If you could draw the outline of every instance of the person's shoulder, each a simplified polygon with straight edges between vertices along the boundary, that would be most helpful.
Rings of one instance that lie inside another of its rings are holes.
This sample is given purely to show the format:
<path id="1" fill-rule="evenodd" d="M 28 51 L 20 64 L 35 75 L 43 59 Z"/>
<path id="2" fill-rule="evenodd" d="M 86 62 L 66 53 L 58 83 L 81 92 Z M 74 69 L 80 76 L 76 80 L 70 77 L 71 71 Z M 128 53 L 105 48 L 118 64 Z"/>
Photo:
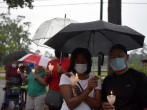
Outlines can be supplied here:
<path id="1" fill-rule="evenodd" d="M 143 72 L 136 70 L 132 68 L 128 68 L 130 69 L 128 70 L 130 74 L 131 73 L 137 75 L 143 75 L 144 77 L 145 74 Z"/>
<path id="2" fill-rule="evenodd" d="M 142 80 L 143 79 L 147 80 L 147 77 L 144 73 L 134 69 L 131 68 L 128 70 L 131 75 L 138 79 Z"/>
<path id="3" fill-rule="evenodd" d="M 71 74 L 67 72 L 68 73 L 65 73 L 61 75 L 61 79 L 66 78 L 70 78 L 72 75 Z"/>

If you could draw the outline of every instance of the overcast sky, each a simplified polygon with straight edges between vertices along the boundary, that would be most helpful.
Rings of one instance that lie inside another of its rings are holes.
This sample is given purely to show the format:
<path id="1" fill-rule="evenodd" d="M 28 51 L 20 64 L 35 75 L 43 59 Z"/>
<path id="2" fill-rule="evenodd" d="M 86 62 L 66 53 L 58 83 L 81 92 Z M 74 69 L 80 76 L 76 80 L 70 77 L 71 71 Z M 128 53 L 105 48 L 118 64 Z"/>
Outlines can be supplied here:
<path id="1" fill-rule="evenodd" d="M 37 29 L 44 21 L 52 19 L 58 17 L 64 18 L 65 13 L 66 14 L 68 19 L 69 18 L 75 20 L 79 22 L 86 22 L 98 20 L 100 19 L 100 0 L 34 0 L 35 2 L 33 3 L 34 7 L 33 9 L 26 8 L 20 9 L 22 8 L 12 9 L 10 10 L 11 14 L 11 18 L 16 18 L 18 14 L 19 15 L 22 15 L 26 17 L 25 20 L 31 22 L 30 32 L 31 34 L 30 38 L 32 38 L 35 33 Z M 145 0 L 122 0 L 122 25 L 126 25 L 136 30 L 146 36 L 147 36 L 147 1 Z M 106 21 L 107 21 L 107 0 L 104 0 L 103 11 L 103 20 Z M 0 0 L 0 13 L 6 13 L 7 11 L 7 6 L 4 2 L 3 4 L 3 0 Z M 37 46 L 34 44 L 32 44 L 31 47 L 33 50 L 31 51 L 35 51 Z M 145 38 L 145 42 L 147 45 L 147 38 Z M 43 49 L 41 48 L 40 48 L 38 49 Z M 51 50 L 49 51 L 54 51 L 52 50 Z"/>

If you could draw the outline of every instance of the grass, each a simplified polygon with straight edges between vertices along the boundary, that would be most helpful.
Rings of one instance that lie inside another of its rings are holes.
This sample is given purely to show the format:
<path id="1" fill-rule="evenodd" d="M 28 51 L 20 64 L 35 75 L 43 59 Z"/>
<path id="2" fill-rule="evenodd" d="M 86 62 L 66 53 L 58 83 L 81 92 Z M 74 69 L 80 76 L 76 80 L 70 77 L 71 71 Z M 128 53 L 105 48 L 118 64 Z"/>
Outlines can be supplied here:
<path id="1" fill-rule="evenodd" d="M 102 71 L 100 77 L 101 78 L 105 77 L 107 75 L 107 71 Z M 1 72 L 4 73 L 5 71 L 3 66 L 1 67 L 0 68 L 0 74 Z M 1 76 L 0 75 L 0 80 L 5 80 L 5 77 Z M 98 72 L 96 71 L 93 73 L 97 76 L 98 76 Z"/>
<path id="2" fill-rule="evenodd" d="M 0 68 L 0 72 L 3 72 L 1 73 L 5 72 L 4 66 L 1 66 Z"/>

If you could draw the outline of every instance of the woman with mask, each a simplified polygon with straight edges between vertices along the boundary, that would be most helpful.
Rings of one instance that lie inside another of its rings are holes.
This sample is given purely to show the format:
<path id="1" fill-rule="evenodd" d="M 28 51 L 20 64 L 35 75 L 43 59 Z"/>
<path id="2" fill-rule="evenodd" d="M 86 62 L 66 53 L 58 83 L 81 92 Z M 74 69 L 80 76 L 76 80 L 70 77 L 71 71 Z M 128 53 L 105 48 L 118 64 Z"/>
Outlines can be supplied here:
<path id="1" fill-rule="evenodd" d="M 49 84 L 49 90 L 53 90 L 58 92 L 62 92 L 60 90 L 59 84 L 60 80 L 60 76 L 65 72 L 67 72 L 69 65 L 69 60 L 70 62 L 69 57 L 70 56 L 66 53 L 62 53 L 58 51 L 55 50 L 55 54 L 56 58 L 48 62 L 48 65 L 46 71 L 46 77 L 44 79 L 47 84 Z M 60 110 L 60 108 L 56 108 L 48 105 L 48 108 L 51 110 Z M 52 71 L 50 70 L 49 69 L 49 65 L 52 65 L 53 67 Z"/>
<path id="2" fill-rule="evenodd" d="M 99 109 L 101 105 L 101 85 L 99 79 L 91 74 L 91 65 L 92 67 L 91 55 L 89 51 L 87 49 L 83 48 L 78 48 L 74 50 L 71 55 L 70 64 L 68 71 L 70 72 L 63 74 L 62 75 L 60 81 L 60 86 L 62 94 L 64 99 L 61 110 L 86 110 Z M 74 86 L 72 83 L 71 78 L 72 76 L 69 75 L 75 75 L 77 74 L 78 76 L 78 84 L 77 82 Z"/>
<path id="3" fill-rule="evenodd" d="M 28 84 L 27 95 L 26 106 L 26 110 L 44 110 L 44 105 L 45 105 L 44 101 L 46 94 L 46 85 L 47 85 L 44 81 L 45 73 L 45 69 L 41 66 L 35 65 L 33 70 L 29 73 L 28 77 L 23 77 L 24 82 Z"/>
<path id="4" fill-rule="evenodd" d="M 109 64 L 112 69 L 113 72 L 104 79 L 102 87 L 102 98 L 103 102 L 102 106 L 103 110 L 143 110 L 147 110 L 147 78 L 144 74 L 133 69 L 128 67 L 127 63 L 129 56 L 126 49 L 123 45 L 119 44 L 115 44 L 110 50 L 109 55 Z M 110 92 L 111 90 L 116 97 L 116 98 L 115 102 L 113 106 L 108 103 L 107 100 L 107 95 L 110 95 Z"/>
<path id="5" fill-rule="evenodd" d="M 19 75 L 17 72 L 18 66 L 17 61 L 14 61 L 10 64 L 5 65 L 5 69 L 6 75 L 5 76 L 6 82 L 6 86 L 10 86 L 13 84 L 9 83 L 10 78 L 13 77 L 19 77 L 21 79 L 20 73 Z M 22 84 L 22 79 L 18 84 L 14 85 L 17 86 L 21 86 Z"/>

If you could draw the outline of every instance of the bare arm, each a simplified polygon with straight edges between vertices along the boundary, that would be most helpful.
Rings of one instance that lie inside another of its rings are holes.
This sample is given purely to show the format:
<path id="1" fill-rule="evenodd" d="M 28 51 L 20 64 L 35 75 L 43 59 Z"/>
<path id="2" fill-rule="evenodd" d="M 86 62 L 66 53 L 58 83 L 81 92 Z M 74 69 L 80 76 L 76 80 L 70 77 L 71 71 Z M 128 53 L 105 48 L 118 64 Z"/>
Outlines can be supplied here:
<path id="1" fill-rule="evenodd" d="M 70 109 L 74 109 L 76 107 L 81 104 L 81 101 L 82 103 L 91 91 L 92 90 L 87 88 L 78 96 L 74 96 L 73 93 L 71 85 L 62 85 L 60 86 L 61 90 L 62 94 L 63 94 L 64 100 L 65 100 L 67 105 Z"/>
<path id="2" fill-rule="evenodd" d="M 95 97 L 94 98 L 87 96 L 89 97 L 85 97 L 87 98 L 83 101 L 86 103 L 91 107 L 96 109 L 100 109 L 101 105 L 101 90 L 95 90 Z"/>
<path id="3" fill-rule="evenodd" d="M 96 95 L 97 94 L 95 98 L 92 98 L 88 97 L 89 93 L 93 90 L 93 88 L 97 86 L 97 79 L 93 77 L 94 78 L 91 78 L 88 82 L 87 88 L 81 92 L 76 94 L 78 95 L 76 96 L 74 96 L 73 93 L 72 86 L 70 85 L 62 85 L 60 86 L 61 90 L 62 93 L 67 105 L 70 109 L 73 109 L 78 106 L 83 102 L 85 101 L 89 106 L 90 104 L 90 108 L 91 107 L 99 108 L 101 104 L 100 101 L 101 98 L 100 91 L 97 91 Z M 97 101 L 99 102 L 96 102 Z"/>
<path id="4" fill-rule="evenodd" d="M 34 74 L 34 78 L 43 85 L 46 86 L 48 85 L 43 78 L 42 78 L 36 74 Z"/>

